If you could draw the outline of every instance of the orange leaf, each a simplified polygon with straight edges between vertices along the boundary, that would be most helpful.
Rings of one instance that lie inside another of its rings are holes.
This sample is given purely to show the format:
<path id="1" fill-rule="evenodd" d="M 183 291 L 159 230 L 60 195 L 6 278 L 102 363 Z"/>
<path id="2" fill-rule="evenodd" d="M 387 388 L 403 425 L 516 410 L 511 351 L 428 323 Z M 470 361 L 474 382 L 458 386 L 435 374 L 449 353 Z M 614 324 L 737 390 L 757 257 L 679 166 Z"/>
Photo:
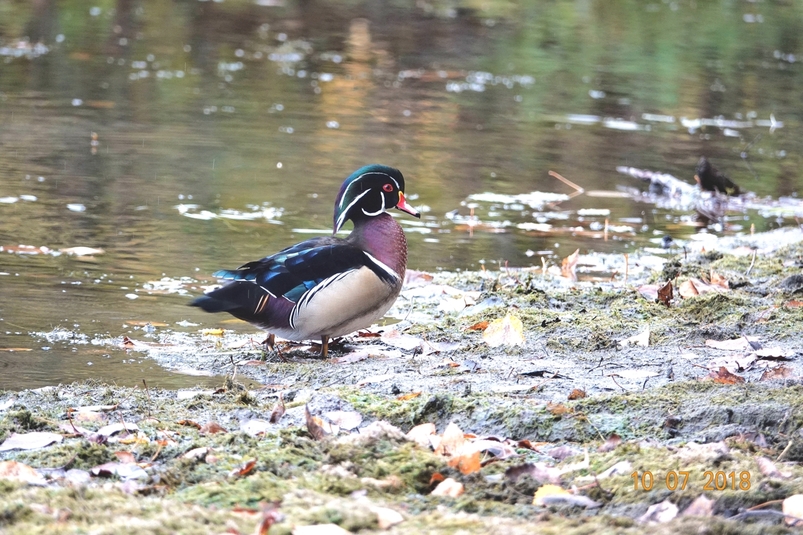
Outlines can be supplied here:
<path id="1" fill-rule="evenodd" d="M 721 366 L 718 372 L 711 372 L 707 377 L 718 383 L 723 384 L 737 384 L 746 382 L 744 378 L 728 371 L 726 367 Z"/>
<path id="2" fill-rule="evenodd" d="M 487 327 L 488 327 L 489 323 L 488 321 L 481 321 L 471 326 L 466 328 L 466 330 L 484 331 Z"/>
<path id="3" fill-rule="evenodd" d="M 204 425 L 199 429 L 199 433 L 204 434 L 215 434 L 219 433 L 228 432 L 216 422 L 212 421 Z"/>
<path id="4" fill-rule="evenodd" d="M 575 388 L 568 396 L 568 400 L 573 400 L 582 399 L 586 397 L 588 397 L 587 396 L 586 392 L 580 389 Z"/>
<path id="5" fill-rule="evenodd" d="M 230 472 L 230 476 L 235 476 L 242 477 L 247 475 L 252 472 L 257 463 L 257 459 L 252 459 L 245 462 L 241 465 Z"/>
<path id="6" fill-rule="evenodd" d="M 442 473 L 436 472 L 431 476 L 429 483 L 430 486 L 434 485 L 433 484 L 442 482 L 445 478 L 446 477 L 441 474 Z"/>
<path id="7" fill-rule="evenodd" d="M 547 411 L 549 411 L 552 415 L 557 416 L 561 416 L 573 412 L 570 408 L 560 403 L 556 403 L 548 402 L 546 406 Z"/>
<path id="8" fill-rule="evenodd" d="M 397 400 L 401 401 L 405 401 L 419 397 L 421 394 L 420 390 L 419 392 L 411 392 L 400 396 L 396 398 Z"/>
<path id="9" fill-rule="evenodd" d="M 481 456 L 479 450 L 473 450 L 475 451 L 468 452 L 453 458 L 448 461 L 448 466 L 458 468 L 462 474 L 467 475 L 475 472 L 481 470 Z"/>
<path id="10" fill-rule="evenodd" d="M 191 420 L 184 419 L 177 422 L 178 425 L 195 427 L 195 428 L 200 430 L 201 429 L 201 425 Z"/>

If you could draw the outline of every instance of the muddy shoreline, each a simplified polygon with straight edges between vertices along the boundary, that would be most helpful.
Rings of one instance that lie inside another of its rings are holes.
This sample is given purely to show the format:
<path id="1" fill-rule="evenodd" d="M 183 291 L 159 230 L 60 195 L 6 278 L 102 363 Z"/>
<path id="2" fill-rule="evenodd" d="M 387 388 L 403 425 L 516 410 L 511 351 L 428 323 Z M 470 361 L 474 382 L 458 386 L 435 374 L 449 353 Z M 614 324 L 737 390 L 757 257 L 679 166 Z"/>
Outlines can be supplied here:
<path id="1" fill-rule="evenodd" d="M 414 274 L 393 312 L 399 322 L 341 341 L 327 362 L 314 358 L 314 348 L 284 345 L 281 355 L 266 352 L 247 335 L 223 331 L 198 333 L 160 332 L 126 343 L 168 367 L 182 367 L 227 376 L 220 389 L 170 390 L 119 387 L 89 382 L 0 394 L 0 444 L 16 433 L 47 432 L 63 435 L 63 441 L 37 449 L 0 451 L 0 461 L 15 461 L 38 470 L 38 481 L 0 477 L 0 530 L 9 533 L 116 533 L 134 526 L 137 533 L 251 533 L 271 515 L 283 518 L 270 527 L 270 533 L 303 532 L 302 525 L 335 524 L 349 532 L 430 533 L 531 532 L 534 526 L 543 533 L 700 533 L 785 533 L 780 505 L 765 506 L 778 514 L 752 514 L 748 509 L 803 492 L 803 362 L 803 306 L 803 236 L 798 228 L 758 236 L 689 244 L 673 258 L 647 251 L 624 256 L 580 256 L 575 283 L 553 269 Z M 441 454 L 404 437 L 415 425 L 433 423 L 440 435 L 451 422 L 470 435 L 516 441 L 515 455 L 498 458 L 484 452 L 482 469 L 464 475 Z M 478 325 L 510 314 L 521 320 L 524 345 L 490 347 Z M 662 303 L 651 297 L 646 285 L 672 282 L 677 291 L 688 280 L 711 282 L 717 274 L 728 286 Z M 362 416 L 356 429 L 314 439 L 305 411 L 324 420 L 334 411 Z M 533 505 L 534 492 L 551 483 L 596 503 L 594 507 L 568 500 Z M 577 465 L 588 451 L 588 463 L 552 479 L 539 472 L 514 479 L 510 474 L 527 464 L 559 469 Z M 706 490 L 705 472 L 742 475 L 750 484 Z M 437 475 L 462 483 L 463 493 L 453 497 L 433 496 Z M 657 515 L 653 506 L 688 508 L 703 496 L 712 503 L 689 514 Z M 689 472 L 687 488 L 668 490 L 663 476 L 670 472 Z M 631 474 L 649 472 L 661 477 L 651 490 L 638 489 Z M 127 436 L 96 434 L 112 423 L 138 424 Z M 281 397 L 286 411 L 276 423 L 268 423 Z M 595 480 L 618 462 L 629 469 Z M 389 525 L 383 509 L 393 510 L 402 520 Z M 96 470 L 106 463 L 124 464 L 129 469 Z M 595 275 L 604 266 L 607 280 Z"/>

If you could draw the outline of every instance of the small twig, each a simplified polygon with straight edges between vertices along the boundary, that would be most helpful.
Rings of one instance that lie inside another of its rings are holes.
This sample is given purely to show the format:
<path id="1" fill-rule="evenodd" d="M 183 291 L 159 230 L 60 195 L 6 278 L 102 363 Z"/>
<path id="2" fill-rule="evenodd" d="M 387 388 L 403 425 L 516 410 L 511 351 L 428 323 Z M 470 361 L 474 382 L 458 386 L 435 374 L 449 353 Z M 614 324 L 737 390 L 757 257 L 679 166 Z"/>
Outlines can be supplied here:
<path id="1" fill-rule="evenodd" d="M 565 184 L 575 189 L 578 194 L 582 194 L 585 190 L 581 187 L 567 179 L 558 173 L 551 170 L 547 172 L 551 176 L 559 180 Z"/>
<path id="2" fill-rule="evenodd" d="M 792 520 L 800 521 L 799 517 L 774 510 L 763 510 L 749 511 L 749 510 L 727 518 L 727 520 L 742 520 L 754 517 L 768 516 L 781 517 Z"/>
<path id="3" fill-rule="evenodd" d="M 778 456 L 776 459 L 776 462 L 779 462 L 790 449 L 793 444 L 793 439 L 790 439 L 789 443 L 787 445 L 784 449 Z"/>
<path id="4" fill-rule="evenodd" d="M 624 253 L 625 263 L 625 271 L 623 285 L 626 286 L 627 284 L 628 277 L 629 271 L 629 257 L 628 253 Z"/>
<path id="5" fill-rule="evenodd" d="M 233 382 L 235 379 L 237 371 L 237 365 L 234 360 L 232 356 L 230 356 L 230 361 L 232 365 L 232 372 L 231 381 Z"/>
<path id="6" fill-rule="evenodd" d="M 757 251 L 755 249 L 752 256 L 752 260 L 750 265 L 745 273 L 745 277 L 749 276 L 750 273 L 755 263 Z"/>
<path id="7" fill-rule="evenodd" d="M 747 509 L 745 510 L 748 511 L 753 511 L 761 509 L 770 505 L 779 504 L 780 504 L 785 500 L 779 499 L 777 500 L 773 500 L 761 503 Z"/>
<path id="8" fill-rule="evenodd" d="M 617 382 L 615 378 L 617 376 L 614 374 L 609 375 L 609 376 L 617 386 L 623 390 L 623 391 L 627 392 L 627 389 L 625 388 Z"/>
<path id="9" fill-rule="evenodd" d="M 148 418 L 151 418 L 151 410 L 150 412 L 151 399 L 148 386 L 145 379 L 142 380 L 142 381 L 146 391 L 147 400 L 148 400 L 147 410 Z"/>

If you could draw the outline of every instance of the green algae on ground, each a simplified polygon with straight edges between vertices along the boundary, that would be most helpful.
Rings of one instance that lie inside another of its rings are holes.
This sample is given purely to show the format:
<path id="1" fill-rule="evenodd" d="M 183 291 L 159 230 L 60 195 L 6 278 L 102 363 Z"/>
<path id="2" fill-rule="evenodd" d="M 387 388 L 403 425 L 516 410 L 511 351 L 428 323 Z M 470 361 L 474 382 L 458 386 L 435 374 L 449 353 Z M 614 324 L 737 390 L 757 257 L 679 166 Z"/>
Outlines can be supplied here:
<path id="1" fill-rule="evenodd" d="M 238 375 L 269 386 L 250 390 L 228 378 L 225 389 L 178 398 L 175 392 L 122 388 L 91 382 L 0 395 L 0 438 L 37 430 L 56 431 L 76 407 L 105 404 L 115 407 L 102 421 L 80 423 L 93 431 L 110 422 L 138 423 L 141 433 L 128 441 L 75 437 L 41 450 L 1 452 L 0 458 L 31 464 L 53 479 L 46 488 L 0 480 L 0 530 L 11 533 L 50 533 L 66 525 L 70 531 L 160 533 L 253 532 L 264 503 L 278 502 L 286 520 L 272 527 L 270 533 L 290 533 L 295 525 L 330 522 L 360 533 L 380 532 L 375 507 L 389 507 L 403 513 L 405 521 L 391 529 L 393 533 L 555 533 L 561 535 L 596 533 L 643 533 L 646 527 L 637 520 L 650 506 L 667 499 L 682 509 L 703 493 L 715 501 L 714 518 L 681 518 L 648 528 L 652 533 L 781 533 L 784 529 L 766 518 L 754 523 L 724 519 L 752 507 L 803 491 L 803 441 L 803 386 L 799 379 L 760 381 L 766 361 L 757 361 L 753 369 L 735 370 L 748 380 L 742 385 L 722 385 L 704 378 L 724 354 L 706 346 L 705 341 L 754 336 L 766 345 L 776 344 L 792 356 L 784 364 L 799 378 L 803 308 L 786 305 L 798 289 L 781 283 L 803 267 L 803 245 L 782 248 L 776 256 L 710 253 L 675 257 L 657 280 L 709 277 L 712 269 L 734 283 L 729 291 L 675 300 L 670 307 L 644 299 L 635 289 L 640 282 L 579 284 L 575 287 L 517 272 L 438 274 L 439 282 L 480 293 L 476 307 L 460 312 L 439 312 L 436 301 L 421 305 L 434 321 L 400 322 L 395 328 L 427 340 L 457 342 L 457 350 L 400 352 L 390 358 L 378 343 L 360 341 L 368 356 L 356 362 L 321 361 L 301 351 L 284 353 L 286 361 L 235 366 Z M 480 472 L 464 475 L 433 452 L 401 438 L 412 426 L 430 421 L 441 431 L 452 421 L 468 433 L 541 443 L 538 451 L 520 448 L 516 457 L 488 462 Z M 578 455 L 558 462 L 548 452 L 559 444 L 589 453 L 589 466 L 568 470 L 559 480 L 564 488 L 576 487 L 602 506 L 589 511 L 569 506 L 533 507 L 532 495 L 544 482 L 526 475 L 513 482 L 505 472 L 528 461 L 566 469 L 579 461 Z M 305 406 L 317 415 L 332 410 L 355 410 L 365 417 L 360 433 L 314 441 L 304 423 Z M 62 482 L 65 470 L 85 471 L 117 458 L 117 452 L 131 452 L 149 477 L 137 483 L 114 476 L 71 485 Z M 488 348 L 479 332 L 467 328 L 511 312 L 519 316 L 525 328 L 526 345 L 514 348 Z M 257 437 L 240 431 L 244 422 L 268 419 L 280 391 L 288 409 L 279 423 Z M 705 473 L 749 474 L 750 489 L 705 489 Z M 466 491 L 456 499 L 431 496 L 435 475 L 460 480 Z M 230 369 L 229 358 L 210 361 L 184 354 L 180 355 L 217 374 Z M 620 341 L 649 328 L 649 347 L 625 347 Z M 667 489 L 668 473 L 689 472 L 687 488 Z M 653 473 L 656 485 L 648 490 L 635 487 L 632 474 Z M 594 477 L 626 460 L 631 472 L 598 479 Z M 781 474 L 764 473 L 758 457 L 775 459 Z M 623 444 L 610 452 L 601 447 L 612 433 L 621 436 Z M 218 423 L 225 431 L 205 435 L 194 424 Z M 574 389 L 586 391 L 585 399 L 566 401 Z M 241 350 L 234 362 L 254 360 L 254 354 Z M 333 353 L 352 349 L 348 341 Z"/>

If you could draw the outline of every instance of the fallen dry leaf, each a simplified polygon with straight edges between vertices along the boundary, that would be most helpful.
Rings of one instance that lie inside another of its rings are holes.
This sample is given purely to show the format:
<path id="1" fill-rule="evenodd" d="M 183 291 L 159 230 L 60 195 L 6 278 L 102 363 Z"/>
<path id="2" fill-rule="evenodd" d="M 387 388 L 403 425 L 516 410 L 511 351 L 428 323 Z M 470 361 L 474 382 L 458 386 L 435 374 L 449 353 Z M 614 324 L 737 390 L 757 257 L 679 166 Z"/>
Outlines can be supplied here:
<path id="1" fill-rule="evenodd" d="M 575 252 L 571 254 L 562 260 L 561 267 L 561 276 L 562 276 L 571 280 L 576 280 L 576 266 L 578 262 L 579 256 L 579 247 Z"/>
<path id="2" fill-rule="evenodd" d="M 718 371 L 720 367 L 724 367 L 733 373 L 746 371 L 752 369 L 757 360 L 757 359 L 754 353 L 742 354 L 744 355 L 722 357 L 713 359 L 706 364 L 706 366 L 710 371 L 714 372 Z"/>
<path id="3" fill-rule="evenodd" d="M 334 362 L 340 364 L 350 364 L 362 361 L 368 359 L 370 356 L 370 352 L 363 350 L 358 350 L 346 354 L 334 359 Z"/>
<path id="4" fill-rule="evenodd" d="M 435 454 L 445 456 L 450 456 L 456 454 L 458 450 L 462 447 L 465 442 L 464 433 L 455 423 L 449 423 L 443 433 L 440 441 L 438 445 L 435 449 Z"/>
<path id="5" fill-rule="evenodd" d="M 587 396 L 586 392 L 583 390 L 576 388 L 572 390 L 568 396 L 568 400 L 574 400 L 586 398 Z"/>
<path id="6" fill-rule="evenodd" d="M 543 484 L 535 493 L 533 503 L 535 505 L 542 506 L 546 505 L 545 499 L 557 496 L 566 496 L 571 494 L 568 491 L 557 485 L 551 484 Z"/>
<path id="7" fill-rule="evenodd" d="M 587 508 L 593 508 L 600 507 L 601 504 L 585 496 L 579 495 L 575 495 L 556 485 L 546 484 L 539 487 L 534 496 L 533 504 L 539 506 L 557 506 L 564 505 L 577 506 Z"/>
<path id="8" fill-rule="evenodd" d="M 793 370 L 787 366 L 781 365 L 774 368 L 769 368 L 764 371 L 760 377 L 759 381 L 764 381 L 784 379 L 793 378 Z"/>
<path id="9" fill-rule="evenodd" d="M 362 422 L 363 418 L 361 414 L 355 411 L 330 411 L 323 415 L 327 420 L 341 429 L 348 431 L 358 428 Z"/>
<path id="10" fill-rule="evenodd" d="M 54 443 L 58 443 L 63 440 L 63 436 L 59 434 L 47 432 L 32 432 L 30 433 L 14 433 L 3 442 L 0 446 L 0 452 L 17 449 L 24 450 L 29 450 L 42 448 Z"/>
<path id="11" fill-rule="evenodd" d="M 191 427 L 195 427 L 195 428 L 200 430 L 201 429 L 201 425 L 191 420 L 185 419 L 177 422 L 178 425 Z"/>
<path id="12" fill-rule="evenodd" d="M 208 435 L 227 432 L 228 431 L 216 422 L 212 421 L 202 426 L 199 430 L 200 434 Z"/>
<path id="13" fill-rule="evenodd" d="M 488 327 L 489 323 L 488 321 L 484 320 L 467 327 L 466 330 L 484 331 L 487 327 Z"/>
<path id="14" fill-rule="evenodd" d="M 466 443 L 454 457 L 450 458 L 447 464 L 453 468 L 457 468 L 462 474 L 467 475 L 479 471 L 481 468 L 481 456 L 479 450 L 470 448 Z"/>
<path id="15" fill-rule="evenodd" d="M 706 283 L 699 279 L 695 278 L 690 278 L 682 283 L 678 289 L 678 294 L 683 298 L 688 298 L 713 292 L 724 292 L 729 291 L 727 287 Z"/>
<path id="16" fill-rule="evenodd" d="M 370 509 L 377 517 L 378 527 L 381 529 L 386 530 L 395 525 L 404 521 L 402 514 L 395 510 L 386 507 L 376 506 L 371 506 Z"/>
<path id="17" fill-rule="evenodd" d="M 422 339 L 411 335 L 404 334 L 395 329 L 383 333 L 380 339 L 385 344 L 405 350 L 414 350 L 420 348 L 422 345 Z"/>
<path id="18" fill-rule="evenodd" d="M 715 349 L 735 351 L 753 350 L 754 349 L 750 342 L 757 342 L 759 338 L 753 337 L 747 337 L 743 336 L 739 338 L 726 340 L 706 340 L 704 345 Z"/>
<path id="19" fill-rule="evenodd" d="M 755 351 L 755 355 L 761 359 L 776 360 L 791 360 L 795 356 L 795 351 L 791 350 L 785 350 L 779 347 L 765 347 L 767 348 L 762 348 Z"/>
<path id="20" fill-rule="evenodd" d="M 695 516 L 708 517 L 713 516 L 713 510 L 715 503 L 715 501 L 708 498 L 703 494 L 701 494 L 687 506 L 681 514 L 681 516 Z"/>
<path id="21" fill-rule="evenodd" d="M 416 398 L 420 396 L 422 392 L 418 391 L 420 392 L 413 392 L 399 396 L 396 399 L 399 401 L 407 401 Z"/>
<path id="22" fill-rule="evenodd" d="M 774 462 L 768 458 L 763 456 L 756 458 L 756 462 L 759 468 L 760 472 L 764 475 L 768 477 L 780 478 L 784 478 L 788 477 L 788 475 L 781 473 L 778 469 Z"/>
<path id="23" fill-rule="evenodd" d="M 673 286 L 670 280 L 667 283 L 658 289 L 657 293 L 657 297 L 658 301 L 668 307 L 669 307 L 671 302 L 673 298 Z"/>
<path id="24" fill-rule="evenodd" d="M 560 482 L 561 471 L 557 468 L 548 466 L 544 463 L 525 463 L 523 464 L 510 467 L 504 472 L 504 477 L 512 482 L 516 482 L 521 477 L 527 475 L 536 481 L 556 484 Z"/>
<path id="25" fill-rule="evenodd" d="M 623 348 L 631 345 L 645 347 L 649 347 L 650 336 L 651 332 L 649 328 L 647 328 L 639 334 L 623 339 L 618 342 L 619 346 Z"/>
<path id="26" fill-rule="evenodd" d="M 251 459 L 246 461 L 238 467 L 232 470 L 229 474 L 230 477 L 243 477 L 247 475 L 252 472 L 256 465 L 257 461 L 256 459 Z"/>
<path id="27" fill-rule="evenodd" d="M 727 279 L 712 270 L 711 269 L 710 276 L 710 284 L 714 286 L 718 286 L 725 289 L 729 289 L 729 283 Z"/>
<path id="28" fill-rule="evenodd" d="M 273 423 L 263 419 L 250 419 L 239 424 L 239 430 L 253 437 L 263 435 L 268 432 L 273 428 Z"/>
<path id="29" fill-rule="evenodd" d="M 632 462 L 625 460 L 616 463 L 596 476 L 597 479 L 603 479 L 614 476 L 619 475 L 630 475 L 632 472 Z"/>
<path id="30" fill-rule="evenodd" d="M 455 498 L 463 494 L 464 490 L 464 487 L 462 483 L 458 482 L 452 478 L 447 478 L 440 482 L 437 486 L 431 493 L 432 496 L 442 496 Z"/>
<path id="31" fill-rule="evenodd" d="M 637 288 L 636 291 L 643 297 L 649 301 L 658 301 L 658 291 L 661 286 L 657 284 L 646 284 Z"/>
<path id="32" fill-rule="evenodd" d="M 668 500 L 665 500 L 657 504 L 651 505 L 645 513 L 640 517 L 637 520 L 642 523 L 654 524 L 659 523 L 665 523 L 671 521 L 678 515 L 679 510 L 677 506 Z"/>
<path id="33" fill-rule="evenodd" d="M 136 459 L 134 455 L 130 452 L 126 451 L 117 451 L 113 453 L 118 459 L 122 463 L 135 463 Z"/>
<path id="34" fill-rule="evenodd" d="M 436 434 L 437 431 L 434 423 L 423 423 L 425 424 L 420 424 L 414 427 L 405 435 L 407 439 L 415 442 L 422 447 L 429 447 L 430 443 L 430 437 Z"/>
<path id="35" fill-rule="evenodd" d="M 556 403 L 548 402 L 545 409 L 555 416 L 563 416 L 561 415 L 572 413 L 574 410 L 560 403 Z"/>
<path id="36" fill-rule="evenodd" d="M 285 413 L 286 408 L 283 399 L 282 393 L 280 391 L 278 400 L 274 406 L 268 421 L 273 424 L 277 423 Z"/>
<path id="37" fill-rule="evenodd" d="M 722 384 L 737 384 L 744 383 L 745 379 L 738 375 L 731 373 L 725 366 L 721 366 L 717 372 L 713 371 L 709 373 L 708 378 L 712 379 L 714 382 Z"/>
<path id="38" fill-rule="evenodd" d="M 786 307 L 791 308 L 795 308 L 803 306 L 803 301 L 795 300 L 791 300 L 783 305 Z"/>
<path id="39" fill-rule="evenodd" d="M 678 293 L 683 299 L 688 298 L 696 296 L 700 294 L 695 285 L 693 281 L 690 279 L 683 282 L 678 289 Z"/>
<path id="40" fill-rule="evenodd" d="M 305 416 L 307 428 L 309 432 L 315 440 L 322 440 L 328 433 L 324 429 L 322 420 L 320 418 L 316 417 L 311 414 L 307 405 L 305 405 Z"/>
<path id="41" fill-rule="evenodd" d="M 0 461 L 0 479 L 19 481 L 28 484 L 41 486 L 46 485 L 45 478 L 38 473 L 35 469 L 25 464 L 12 460 L 10 461 Z"/>
<path id="42" fill-rule="evenodd" d="M 488 346 L 493 347 L 497 347 L 502 345 L 511 346 L 523 346 L 525 342 L 523 331 L 523 324 L 519 318 L 508 313 L 504 318 L 493 320 L 483 332 L 483 339 Z"/>
<path id="43" fill-rule="evenodd" d="M 782 505 L 782 510 L 784 514 L 789 516 L 785 520 L 787 525 L 794 526 L 799 526 L 803 525 L 803 494 L 795 494 L 784 499 Z"/>
<path id="44" fill-rule="evenodd" d="M 612 433 L 606 440 L 598 449 L 598 452 L 608 452 L 612 451 L 618 447 L 622 442 L 621 437 L 615 433 Z"/>

